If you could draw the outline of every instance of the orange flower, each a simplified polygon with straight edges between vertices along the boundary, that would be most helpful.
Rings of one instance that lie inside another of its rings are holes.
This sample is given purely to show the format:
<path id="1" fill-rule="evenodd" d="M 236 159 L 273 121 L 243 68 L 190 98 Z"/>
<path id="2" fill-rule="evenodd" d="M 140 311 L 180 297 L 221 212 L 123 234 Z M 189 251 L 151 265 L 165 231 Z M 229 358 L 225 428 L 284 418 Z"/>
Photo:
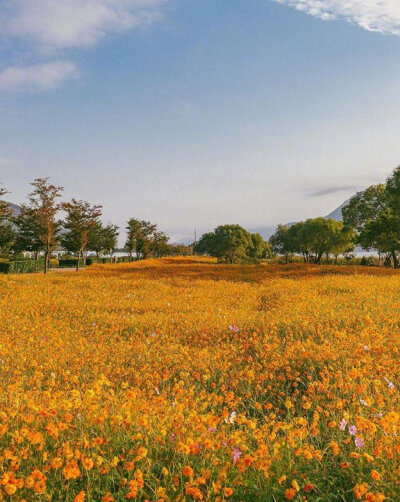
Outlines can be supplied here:
<path id="1" fill-rule="evenodd" d="M 76 495 L 73 501 L 74 502 L 84 502 L 86 495 L 84 491 L 81 491 L 80 493 Z"/>
<path id="2" fill-rule="evenodd" d="M 17 491 L 17 487 L 15 485 L 11 484 L 7 484 L 5 487 L 5 490 L 8 495 L 12 495 Z"/>
<path id="3" fill-rule="evenodd" d="M 46 484 L 44 480 L 39 480 L 41 481 L 36 481 L 34 485 L 34 489 L 35 493 L 36 493 L 40 494 L 45 492 L 46 490 Z"/>
<path id="4" fill-rule="evenodd" d="M 381 476 L 379 472 L 375 470 L 372 470 L 371 473 L 371 478 L 376 481 L 379 481 L 381 477 Z"/>
<path id="5" fill-rule="evenodd" d="M 233 493 L 233 489 L 229 487 L 225 487 L 227 488 L 224 488 L 224 496 L 226 497 L 230 497 Z"/>
<path id="6" fill-rule="evenodd" d="M 192 477 L 194 473 L 193 469 L 189 466 L 184 466 L 182 470 L 182 474 L 186 477 Z"/>
<path id="7" fill-rule="evenodd" d="M 296 490 L 292 488 L 290 488 L 285 491 L 285 496 L 287 500 L 293 500 L 295 498 L 296 494 Z"/>

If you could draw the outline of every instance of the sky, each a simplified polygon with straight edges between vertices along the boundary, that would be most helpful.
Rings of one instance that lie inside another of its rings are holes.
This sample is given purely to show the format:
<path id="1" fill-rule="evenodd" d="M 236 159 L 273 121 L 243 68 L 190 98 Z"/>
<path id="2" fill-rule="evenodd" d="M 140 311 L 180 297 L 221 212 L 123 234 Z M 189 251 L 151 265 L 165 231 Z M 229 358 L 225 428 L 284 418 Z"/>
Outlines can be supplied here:
<path id="1" fill-rule="evenodd" d="M 129 217 L 150 220 L 170 235 L 172 241 L 191 241 L 195 227 L 199 235 L 221 224 L 238 223 L 249 229 L 265 229 L 278 224 L 327 214 L 357 191 L 385 179 L 400 162 L 400 2 L 392 0 L 193 0 L 0 0 L 0 183 L 10 191 L 9 202 L 23 203 L 34 178 L 49 176 L 53 183 L 64 186 L 64 199 L 77 198 L 103 205 L 103 221 L 116 223 L 123 229 Z"/>

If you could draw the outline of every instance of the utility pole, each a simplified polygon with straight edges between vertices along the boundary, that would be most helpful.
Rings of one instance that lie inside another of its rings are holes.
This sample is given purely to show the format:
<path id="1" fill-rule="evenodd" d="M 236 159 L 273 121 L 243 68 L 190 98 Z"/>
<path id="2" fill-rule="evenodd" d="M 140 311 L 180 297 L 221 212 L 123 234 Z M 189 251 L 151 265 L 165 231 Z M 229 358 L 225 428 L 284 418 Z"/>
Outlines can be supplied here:
<path id="1" fill-rule="evenodd" d="M 194 250 L 194 254 L 196 257 L 196 250 L 195 252 L 197 241 L 197 229 L 195 226 L 194 237 L 194 247 L 193 252 Z"/>

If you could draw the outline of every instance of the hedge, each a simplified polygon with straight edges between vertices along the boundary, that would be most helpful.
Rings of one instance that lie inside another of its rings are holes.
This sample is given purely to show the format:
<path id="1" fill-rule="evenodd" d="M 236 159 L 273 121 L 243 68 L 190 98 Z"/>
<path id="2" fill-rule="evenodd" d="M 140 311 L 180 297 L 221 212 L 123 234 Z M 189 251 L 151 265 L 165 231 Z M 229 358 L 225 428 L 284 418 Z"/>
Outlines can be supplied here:
<path id="1" fill-rule="evenodd" d="M 73 268 L 77 266 L 77 264 L 78 258 L 68 258 L 64 259 L 62 258 L 60 259 L 59 260 L 59 268 Z M 82 260 L 80 263 L 81 267 L 83 265 Z"/>
<path id="2" fill-rule="evenodd" d="M 35 273 L 42 272 L 44 268 L 44 260 L 25 260 L 21 261 L 16 261 L 0 262 L 0 273 L 10 274 L 14 274 Z"/>

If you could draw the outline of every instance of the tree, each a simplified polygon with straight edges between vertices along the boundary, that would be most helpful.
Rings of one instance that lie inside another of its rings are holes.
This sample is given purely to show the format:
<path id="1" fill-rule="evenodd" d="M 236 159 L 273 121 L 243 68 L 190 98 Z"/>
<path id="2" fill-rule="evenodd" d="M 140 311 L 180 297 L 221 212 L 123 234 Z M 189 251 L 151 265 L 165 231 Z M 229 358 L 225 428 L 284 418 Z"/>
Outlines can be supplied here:
<path id="1" fill-rule="evenodd" d="M 359 192 L 351 198 L 348 204 L 342 208 L 343 223 L 346 227 L 353 228 L 360 233 L 368 222 L 379 217 L 380 214 L 388 208 L 389 204 L 389 200 L 388 193 L 384 184 L 379 184 L 377 185 L 373 185 L 364 190 Z"/>
<path id="2" fill-rule="evenodd" d="M 332 243 L 330 249 L 330 253 L 334 256 L 336 264 L 339 255 L 344 255 L 353 251 L 355 247 L 355 243 L 357 242 L 357 235 L 356 231 L 352 228 L 345 227 L 343 223 L 339 221 L 333 228 Z"/>
<path id="3" fill-rule="evenodd" d="M 5 189 L 0 187 L 0 253 L 6 253 L 10 250 L 13 245 L 15 241 L 15 233 L 11 224 L 13 213 L 11 208 L 8 203 L 3 200 L 3 197 L 9 192 Z"/>
<path id="4" fill-rule="evenodd" d="M 171 249 L 168 243 L 169 237 L 165 233 L 160 231 L 156 231 L 153 236 L 152 247 L 152 253 L 155 258 L 159 258 L 171 254 Z"/>
<path id="5" fill-rule="evenodd" d="M 400 166 L 398 166 L 389 177 L 386 182 L 386 190 L 387 198 L 389 202 L 389 207 L 393 210 L 393 214 L 400 218 Z"/>
<path id="6" fill-rule="evenodd" d="M 17 234 L 14 249 L 18 252 L 26 251 L 34 253 L 36 261 L 39 259 L 39 254 L 42 248 L 42 243 L 38 237 L 39 233 L 37 226 L 38 222 L 34 210 L 26 204 L 22 204 L 21 209 L 17 217 L 14 218 L 14 223 L 17 229 Z"/>
<path id="7" fill-rule="evenodd" d="M 76 270 L 79 270 L 80 259 L 83 259 L 85 266 L 87 248 L 89 241 L 91 231 L 99 225 L 99 219 L 101 215 L 101 206 L 97 205 L 92 206 L 87 202 L 73 199 L 68 203 L 64 203 L 62 207 L 66 213 L 64 225 L 65 233 L 62 239 L 62 244 L 64 248 L 71 252 L 76 253 L 78 257 Z"/>
<path id="8" fill-rule="evenodd" d="M 363 248 L 368 249 L 374 248 L 381 254 L 387 254 L 386 264 L 390 265 L 392 261 L 394 268 L 398 268 L 399 264 L 398 254 L 400 251 L 400 236 L 399 219 L 397 215 L 396 216 L 390 208 L 380 214 L 377 219 L 368 221 L 361 233 L 360 232 L 359 241 Z"/>
<path id="9" fill-rule="evenodd" d="M 328 258 L 332 253 L 336 258 L 341 254 L 348 252 L 354 248 L 355 232 L 351 229 L 345 228 L 342 222 L 331 219 L 319 218 L 315 218 L 293 224 L 289 227 L 280 225 L 274 235 L 270 240 L 274 250 L 279 254 L 284 254 L 286 257 L 286 264 L 291 253 L 297 253 L 302 255 L 305 262 L 313 262 L 319 265 L 324 255 Z"/>
<path id="10" fill-rule="evenodd" d="M 118 225 L 109 224 L 102 229 L 103 241 L 104 251 L 112 257 L 118 243 L 119 229 Z"/>
<path id="11" fill-rule="evenodd" d="M 119 233 L 119 228 L 115 225 L 109 224 L 105 226 L 99 221 L 92 229 L 89 235 L 89 239 L 87 247 L 92 251 L 95 251 L 98 258 L 102 253 L 108 254 L 112 257 L 114 251 L 117 246 L 118 237 Z"/>
<path id="12" fill-rule="evenodd" d="M 157 230 L 157 226 L 147 221 L 131 218 L 127 223 L 127 238 L 125 247 L 129 254 L 131 260 L 134 252 L 136 255 L 137 259 L 145 259 L 150 254 L 154 235 Z"/>
<path id="13" fill-rule="evenodd" d="M 63 188 L 53 185 L 48 182 L 49 178 L 37 178 L 31 183 L 33 190 L 28 197 L 29 204 L 23 205 L 20 215 L 15 219 L 15 223 L 18 229 L 17 248 L 21 249 L 35 251 L 37 259 L 40 251 L 44 251 L 44 273 L 46 274 L 48 270 L 48 262 L 51 251 L 55 248 L 59 241 L 59 234 L 61 223 L 57 218 L 57 214 L 61 208 L 61 204 L 56 201 L 61 195 Z"/>
<path id="14" fill-rule="evenodd" d="M 216 257 L 221 261 L 228 261 L 232 264 L 248 256 L 248 250 L 252 248 L 252 243 L 251 234 L 239 225 L 223 225 L 216 228 L 214 232 L 205 234 L 202 236 L 196 246 L 196 252 L 203 253 Z"/>
<path id="15" fill-rule="evenodd" d="M 266 258 L 270 253 L 270 244 L 264 241 L 263 237 L 258 233 L 253 233 L 255 234 L 250 234 L 251 238 L 251 245 L 247 252 L 248 256 L 254 260 L 260 260 Z"/>
<path id="16" fill-rule="evenodd" d="M 398 247 L 397 243 L 400 238 L 400 165 L 393 172 L 387 180 L 385 185 L 373 185 L 363 191 L 356 194 L 342 210 L 343 218 L 346 227 L 355 229 L 358 233 L 357 242 L 366 249 L 377 249 L 379 256 L 386 254 L 385 264 L 393 263 L 393 267 L 399 267 L 399 261 L 398 255 L 400 251 Z"/>
<path id="17" fill-rule="evenodd" d="M 277 228 L 276 232 L 270 237 L 269 242 L 274 253 L 285 256 L 285 261 L 287 265 L 289 257 L 294 251 L 292 239 L 289 233 L 289 226 L 279 224 Z"/>

